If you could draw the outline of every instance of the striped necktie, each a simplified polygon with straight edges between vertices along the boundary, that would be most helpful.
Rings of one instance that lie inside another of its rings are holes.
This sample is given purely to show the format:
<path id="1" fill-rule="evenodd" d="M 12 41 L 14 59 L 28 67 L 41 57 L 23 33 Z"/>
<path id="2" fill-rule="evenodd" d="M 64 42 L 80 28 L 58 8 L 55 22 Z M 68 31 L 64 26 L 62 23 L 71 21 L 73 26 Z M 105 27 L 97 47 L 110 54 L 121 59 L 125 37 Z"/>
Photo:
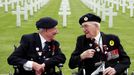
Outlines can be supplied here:
<path id="1" fill-rule="evenodd" d="M 48 43 L 46 40 L 45 45 L 43 49 L 45 51 L 49 51 L 49 41 Z"/>

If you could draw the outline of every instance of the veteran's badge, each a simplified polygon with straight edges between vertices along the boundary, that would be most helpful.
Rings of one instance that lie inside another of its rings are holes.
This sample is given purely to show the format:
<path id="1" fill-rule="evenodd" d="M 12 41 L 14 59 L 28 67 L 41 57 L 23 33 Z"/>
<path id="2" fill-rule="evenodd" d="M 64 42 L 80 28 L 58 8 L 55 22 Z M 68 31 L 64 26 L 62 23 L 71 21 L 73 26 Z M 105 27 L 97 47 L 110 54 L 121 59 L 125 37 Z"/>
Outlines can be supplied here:
<path id="1" fill-rule="evenodd" d="M 94 45 L 91 43 L 88 45 L 91 47 Z"/>
<path id="2" fill-rule="evenodd" d="M 36 47 L 36 51 L 39 51 L 39 47 Z"/>
<path id="3" fill-rule="evenodd" d="M 110 40 L 109 44 L 111 45 L 109 46 L 114 46 L 114 41 L 112 40 Z"/>
<path id="4" fill-rule="evenodd" d="M 84 21 L 88 21 L 88 17 L 86 17 L 85 16 Z"/>
<path id="5" fill-rule="evenodd" d="M 42 56 L 42 52 L 38 52 L 38 55 L 41 56 Z"/>

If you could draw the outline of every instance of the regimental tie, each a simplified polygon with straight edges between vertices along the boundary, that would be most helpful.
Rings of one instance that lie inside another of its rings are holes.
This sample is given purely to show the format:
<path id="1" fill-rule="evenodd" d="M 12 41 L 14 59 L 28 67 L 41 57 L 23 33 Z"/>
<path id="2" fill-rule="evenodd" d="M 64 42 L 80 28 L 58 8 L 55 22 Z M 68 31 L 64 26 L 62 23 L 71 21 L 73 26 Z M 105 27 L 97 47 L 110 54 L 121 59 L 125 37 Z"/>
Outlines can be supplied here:
<path id="1" fill-rule="evenodd" d="M 49 51 L 50 47 L 49 49 L 49 41 L 48 43 L 46 40 L 45 45 L 43 49 L 43 51 Z"/>
<path id="2" fill-rule="evenodd" d="M 93 46 L 97 52 L 100 52 L 101 50 L 100 46 L 98 45 L 100 44 L 98 44 L 96 39 L 92 38 L 91 41 L 94 45 Z"/>
<path id="3" fill-rule="evenodd" d="M 38 46 L 36 49 L 37 53 L 38 51 L 39 58 L 40 60 L 43 54 L 44 56 L 44 53 L 50 50 L 50 48 L 49 44 L 50 46 L 49 42 L 44 42 L 44 44 L 45 44 L 43 49 L 41 50 L 39 50 Z"/>

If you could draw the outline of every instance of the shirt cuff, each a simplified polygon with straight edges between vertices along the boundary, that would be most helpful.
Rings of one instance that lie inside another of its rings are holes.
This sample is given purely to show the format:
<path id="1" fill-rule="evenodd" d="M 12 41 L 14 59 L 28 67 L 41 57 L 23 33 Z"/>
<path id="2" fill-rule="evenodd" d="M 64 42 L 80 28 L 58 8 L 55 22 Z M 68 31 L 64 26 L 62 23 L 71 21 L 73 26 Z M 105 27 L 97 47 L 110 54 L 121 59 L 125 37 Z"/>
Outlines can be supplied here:
<path id="1" fill-rule="evenodd" d="M 32 69 L 32 67 L 33 61 L 27 61 L 23 66 L 23 68 L 27 71 L 31 71 Z"/>

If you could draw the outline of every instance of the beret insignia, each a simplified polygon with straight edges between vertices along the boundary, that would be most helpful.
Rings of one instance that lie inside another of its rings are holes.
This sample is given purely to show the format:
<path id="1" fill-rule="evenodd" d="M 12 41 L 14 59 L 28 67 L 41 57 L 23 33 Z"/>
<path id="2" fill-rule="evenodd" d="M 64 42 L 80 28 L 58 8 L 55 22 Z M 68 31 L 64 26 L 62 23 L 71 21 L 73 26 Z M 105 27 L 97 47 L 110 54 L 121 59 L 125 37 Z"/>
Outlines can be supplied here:
<path id="1" fill-rule="evenodd" d="M 88 17 L 86 17 L 85 16 L 84 21 L 88 21 Z"/>

